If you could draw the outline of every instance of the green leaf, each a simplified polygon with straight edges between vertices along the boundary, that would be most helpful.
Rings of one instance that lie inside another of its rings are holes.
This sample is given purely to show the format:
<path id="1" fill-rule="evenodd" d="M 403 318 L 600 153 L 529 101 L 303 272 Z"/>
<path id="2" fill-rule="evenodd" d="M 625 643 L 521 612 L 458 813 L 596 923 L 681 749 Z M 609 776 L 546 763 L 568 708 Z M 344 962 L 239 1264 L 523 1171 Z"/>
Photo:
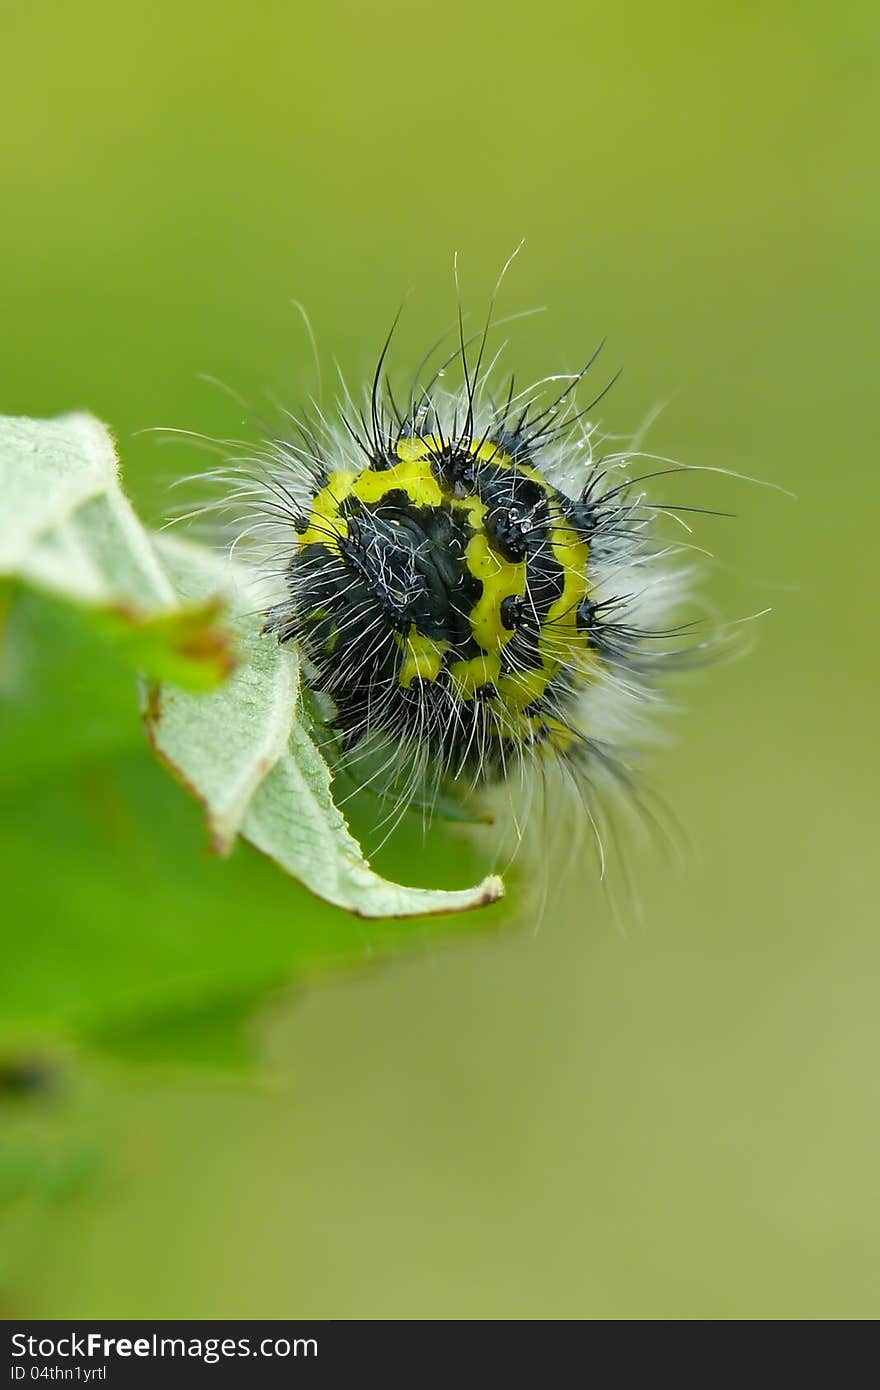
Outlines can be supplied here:
<path id="1" fill-rule="evenodd" d="M 407 919 L 477 906 L 501 893 L 497 879 L 466 891 L 450 891 L 472 860 L 466 847 L 435 833 L 425 849 L 416 828 L 404 829 L 384 860 L 448 891 L 400 887 L 372 871 L 331 797 L 331 774 L 321 758 L 295 652 L 263 634 L 250 575 L 199 545 L 143 531 L 120 491 L 109 441 L 96 422 L 75 418 L 46 424 L 0 420 L 1 480 L 19 513 L 28 548 L 0 505 L 0 554 L 7 577 L 0 598 L 12 596 L 0 669 L 0 853 L 6 866 L 0 983 L 0 1045 L 19 1055 L 73 1039 L 131 1058 L 239 1066 L 249 1055 L 249 1018 L 258 1000 L 331 967 L 373 961 L 404 950 L 422 950 L 440 927 Z M 198 809 L 158 767 L 142 735 L 132 664 L 147 672 L 142 687 L 148 728 L 159 754 L 196 795 L 207 815 L 212 845 L 225 857 L 206 856 Z M 217 614 L 225 623 L 221 654 L 233 638 L 240 658 L 233 675 L 217 688 L 193 690 L 217 677 Z M 460 915 L 443 923 L 443 932 L 474 930 Z M 302 880 L 313 896 L 298 890 L 270 861 Z M 477 925 L 498 924 L 489 913 Z"/>
<path id="2" fill-rule="evenodd" d="M 243 1017 L 266 993 L 336 968 L 362 965 L 405 952 L 421 952 L 440 936 L 501 928 L 494 911 L 444 918 L 359 920 L 304 891 L 246 843 L 225 859 L 204 853 L 204 829 L 198 805 L 175 786 L 144 744 L 138 751 L 121 751 L 19 790 L 0 810 L 0 856 L 6 866 L 0 980 L 0 1053 L 40 1052 L 45 1040 L 81 1040 L 130 1055 L 175 1052 L 160 1041 L 165 1028 L 191 1029 L 194 1038 L 184 1051 L 193 1056 L 204 1023 L 220 1045 L 221 1015 Z M 439 835 L 423 850 L 418 826 L 403 828 L 394 861 L 439 883 L 452 883 L 474 859 L 467 847 Z"/>
<path id="3" fill-rule="evenodd" d="M 261 604 L 248 573 L 205 548 L 167 535 L 152 536 L 145 531 L 121 490 L 114 447 L 105 427 L 88 415 L 72 415 L 51 422 L 0 418 L 0 504 L 0 537 L 0 574 L 65 602 L 84 615 L 117 658 L 146 675 L 145 721 L 156 752 L 205 806 L 213 848 L 227 855 L 239 835 L 247 839 L 319 897 L 360 917 L 398 918 L 459 912 L 491 903 L 503 894 L 500 880 L 491 876 L 473 888 L 455 891 L 405 887 L 384 879 L 370 867 L 331 796 L 331 774 L 305 722 L 296 723 L 301 706 L 300 673 L 295 651 L 262 634 Z M 39 665 L 12 651 L 12 667 L 19 656 L 18 690 L 15 671 L 0 676 L 0 700 L 34 709 L 52 704 L 42 696 L 28 697 L 27 678 Z M 74 704 L 66 717 L 63 702 L 47 738 L 30 731 L 48 765 L 58 723 L 77 723 Z M 100 721 L 92 739 L 114 741 L 119 703 L 114 696 L 107 730 Z M 80 683 L 69 676 L 60 692 L 63 701 Z M 13 742 L 27 729 L 14 719 L 9 737 Z M 241 659 L 233 671 L 231 632 Z M 220 627 L 217 617 L 228 608 L 228 626 Z M 95 724 L 79 708 L 80 724 Z"/>
<path id="4" fill-rule="evenodd" d="M 23 793 L 35 780 L 62 776 L 69 768 L 102 760 L 142 743 L 136 687 L 130 667 L 99 631 L 92 613 L 24 588 L 15 597 L 0 644 L 0 799 Z"/>
<path id="5" fill-rule="evenodd" d="M 371 869 L 331 796 L 331 773 L 303 723 L 295 723 L 300 673 L 295 651 L 262 634 L 261 618 L 254 616 L 255 597 L 246 576 L 210 552 L 174 537 L 157 537 L 157 549 L 179 592 L 194 599 L 225 586 L 243 661 L 224 688 L 200 698 L 169 687 L 151 691 L 146 706 L 147 725 L 157 751 L 205 805 L 214 848 L 227 853 L 239 833 L 323 899 L 363 917 L 401 917 L 455 912 L 486 905 L 502 896 L 501 881 L 491 876 L 473 889 L 443 892 L 403 887 L 383 879 Z"/>
<path id="6" fill-rule="evenodd" d="M 228 635 L 218 621 L 219 608 L 212 596 L 189 608 L 182 606 L 157 557 L 150 538 L 121 490 L 114 446 L 107 429 L 93 417 L 82 413 L 44 421 L 0 416 L 0 579 L 13 580 L 77 605 L 91 613 L 103 635 L 135 669 L 197 689 L 208 689 L 225 679 L 235 663 Z"/>

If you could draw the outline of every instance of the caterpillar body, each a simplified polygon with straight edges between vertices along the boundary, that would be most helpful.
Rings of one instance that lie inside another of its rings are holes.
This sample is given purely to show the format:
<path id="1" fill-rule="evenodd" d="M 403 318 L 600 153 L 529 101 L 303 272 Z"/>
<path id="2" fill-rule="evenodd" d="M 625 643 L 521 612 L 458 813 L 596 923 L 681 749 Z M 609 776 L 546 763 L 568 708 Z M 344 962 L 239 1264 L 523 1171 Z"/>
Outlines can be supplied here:
<path id="1" fill-rule="evenodd" d="M 240 540 L 262 538 L 263 567 L 274 585 L 264 629 L 282 643 L 295 643 L 329 731 L 325 747 L 337 767 L 392 798 L 392 818 L 414 803 L 424 811 L 441 795 L 495 787 L 546 788 L 554 777 L 572 787 L 599 840 L 605 816 L 602 793 L 611 784 L 641 798 L 634 768 L 664 671 L 689 660 L 708 643 L 693 640 L 693 624 L 677 621 L 691 586 L 687 547 L 658 532 L 658 516 L 676 510 L 647 500 L 645 478 L 686 469 L 615 445 L 592 416 L 607 387 L 583 407 L 577 392 L 596 356 L 581 371 L 518 391 L 513 379 L 498 382 L 496 363 L 482 371 L 486 330 L 472 367 L 465 340 L 425 385 L 418 373 L 402 409 L 383 370 L 387 341 L 362 409 L 347 397 L 333 421 L 317 406 L 221 476 L 226 486 L 234 479 Z M 456 360 L 462 383 L 450 389 L 446 373 Z M 641 476 L 632 468 L 635 460 L 650 460 Z"/>
<path id="2" fill-rule="evenodd" d="M 451 774 L 501 775 L 513 757 L 526 749 L 566 755 L 578 735 L 569 718 L 574 698 L 600 656 L 594 636 L 595 609 L 589 597 L 589 508 L 562 495 L 510 441 L 447 441 L 442 433 L 418 437 L 408 432 L 359 472 L 335 469 L 314 497 L 309 514 L 296 522 L 298 538 L 288 569 L 292 611 L 276 623 L 280 639 L 297 638 L 317 672 L 317 688 L 333 698 L 347 745 L 377 730 L 400 740 L 415 734 Z"/>

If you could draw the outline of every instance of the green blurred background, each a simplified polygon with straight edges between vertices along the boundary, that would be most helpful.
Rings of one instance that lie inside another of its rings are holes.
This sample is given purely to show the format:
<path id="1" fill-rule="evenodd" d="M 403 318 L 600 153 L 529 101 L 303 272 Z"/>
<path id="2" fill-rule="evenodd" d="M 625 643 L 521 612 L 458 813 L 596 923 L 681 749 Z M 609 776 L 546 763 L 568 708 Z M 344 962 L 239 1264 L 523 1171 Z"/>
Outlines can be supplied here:
<path id="1" fill-rule="evenodd" d="M 498 4 L 159 2 L 142 8 L 86 1 L 1 4 L 0 411 L 41 414 L 89 406 L 117 432 L 131 492 L 148 517 L 162 516 L 168 480 L 200 459 L 137 431 L 159 424 L 240 436 L 241 411 L 198 377 L 210 372 L 258 403 L 268 390 L 293 405 L 314 385 L 307 344 L 289 299 L 306 302 L 329 370 L 334 354 L 352 382 L 366 374 L 401 296 L 411 288 L 397 364 L 447 326 L 453 313 L 452 250 L 459 250 L 465 300 L 478 313 L 504 258 L 525 237 L 501 309 L 549 308 L 516 328 L 512 356 L 524 376 L 572 368 L 608 333 L 608 367 L 626 366 L 603 417 L 624 433 L 665 400 L 650 444 L 685 461 L 737 468 L 793 489 L 798 502 L 756 488 L 692 479 L 676 499 L 733 508 L 738 521 L 705 521 L 698 537 L 720 557 L 708 587 L 726 613 L 774 609 L 755 626 L 752 654 L 694 680 L 654 777 L 691 836 L 682 870 L 637 846 L 629 859 L 644 912 L 619 932 L 591 871 L 561 891 L 539 930 L 517 910 L 432 931 L 413 923 L 376 933 L 316 903 L 244 848 L 226 865 L 207 860 L 197 810 L 143 751 L 134 714 L 129 742 L 95 733 L 62 758 L 67 688 L 86 706 L 90 665 L 70 640 L 22 738 L 3 745 L 2 866 L 8 1036 L 24 994 L 48 1020 L 26 1036 L 32 1053 L 55 1048 L 53 990 L 85 1018 L 100 995 L 102 1026 L 158 980 L 152 1032 L 64 1054 L 56 1088 L 0 1106 L 0 1304 L 5 1315 L 139 1317 L 864 1318 L 880 1313 L 877 1064 L 876 478 L 878 17 L 874 4 Z M 423 880 L 466 883 L 476 863 L 439 835 L 417 869 Z M 248 1031 L 257 1062 L 238 1068 L 227 1038 L 249 994 L 272 989 Z M 290 983 L 303 939 L 329 960 L 382 962 Z M 413 875 L 418 839 L 404 835 L 387 863 Z M 215 945 L 224 962 L 222 990 L 211 974 Z M 210 1066 L 183 1066 L 203 1048 Z"/>

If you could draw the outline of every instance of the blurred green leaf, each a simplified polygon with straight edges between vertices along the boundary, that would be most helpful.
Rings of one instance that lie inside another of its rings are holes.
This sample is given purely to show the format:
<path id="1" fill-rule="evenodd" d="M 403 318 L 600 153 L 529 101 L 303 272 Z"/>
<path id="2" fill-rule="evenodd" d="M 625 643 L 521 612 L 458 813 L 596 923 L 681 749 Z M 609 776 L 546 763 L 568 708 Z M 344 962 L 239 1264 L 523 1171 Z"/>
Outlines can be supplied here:
<path id="1" fill-rule="evenodd" d="M 95 1115 L 89 1087 L 71 1073 L 68 1056 L 49 1053 L 0 1054 L 0 1304 L 6 1298 L 15 1279 L 27 1265 L 30 1255 L 47 1240 L 47 1224 L 68 1204 L 98 1188 L 103 1171 L 106 1128 Z"/>
<path id="2" fill-rule="evenodd" d="M 139 723 L 137 695 L 130 666 L 98 630 L 91 613 L 51 597 L 22 588 L 12 606 L 0 645 L 0 797 L 7 798 L 38 778 L 64 774 L 69 767 L 107 757 L 124 748 L 141 745 L 143 736 Z"/>
<path id="3" fill-rule="evenodd" d="M 333 967 L 375 961 L 401 950 L 419 950 L 442 929 L 438 919 L 361 921 L 305 893 L 246 844 L 224 860 L 204 853 L 204 833 L 199 807 L 173 784 L 146 749 L 75 765 L 16 793 L 15 816 L 3 816 L 0 846 L 8 871 L 4 887 L 3 969 L 0 973 L 0 1048 L 16 1053 L 41 1047 L 45 1039 L 79 1038 L 130 1055 L 215 1056 L 225 1067 L 231 1043 L 227 1035 L 266 992 Z M 424 856 L 422 871 L 435 879 L 463 873 L 460 847 L 452 864 L 434 852 Z M 443 934 L 492 924 L 492 914 L 441 919 Z M 417 851 L 413 835 L 397 853 L 413 872 Z M 165 1028 L 176 1031 L 182 1044 L 179 1054 L 161 1038 Z"/>
<path id="4" fill-rule="evenodd" d="M 207 1067 L 227 1075 L 247 1073 L 252 1070 L 259 1056 L 254 1025 L 254 994 L 247 991 L 227 998 L 212 999 L 191 1009 L 171 1007 L 167 1012 L 140 1018 L 136 1015 L 96 1030 L 91 1038 L 103 1054 L 123 1062 L 176 1068 Z"/>

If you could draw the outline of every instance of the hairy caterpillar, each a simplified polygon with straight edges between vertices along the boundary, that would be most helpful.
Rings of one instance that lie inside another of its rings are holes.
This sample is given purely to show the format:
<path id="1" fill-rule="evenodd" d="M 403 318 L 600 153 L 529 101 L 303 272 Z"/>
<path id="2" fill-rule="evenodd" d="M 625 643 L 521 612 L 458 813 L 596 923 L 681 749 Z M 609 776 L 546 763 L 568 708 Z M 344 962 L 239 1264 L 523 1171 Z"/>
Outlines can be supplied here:
<path id="1" fill-rule="evenodd" d="M 428 376 L 424 363 L 400 402 L 384 370 L 392 334 L 385 343 L 362 408 L 347 397 L 332 420 L 316 405 L 221 478 L 250 517 L 236 541 L 262 540 L 263 568 L 275 587 L 264 626 L 280 643 L 296 642 L 328 728 L 327 749 L 358 785 L 376 786 L 392 803 L 391 820 L 415 803 L 424 810 L 450 789 L 466 796 L 478 789 L 545 787 L 555 778 L 573 788 L 599 840 L 604 811 L 600 792 L 610 784 L 638 796 L 633 756 L 646 733 L 645 712 L 656 702 L 659 677 L 706 647 L 679 618 L 691 568 L 679 558 L 688 547 L 658 533 L 658 515 L 679 510 L 647 500 L 646 479 L 688 470 L 662 459 L 633 474 L 632 459 L 651 457 L 616 447 L 591 416 L 612 382 L 582 405 L 576 398 L 599 352 L 579 372 L 520 390 L 486 355 L 491 320 L 473 342 L 466 341 L 460 318 L 458 348 Z M 457 367 L 461 384 L 449 386 L 449 373 Z"/>

